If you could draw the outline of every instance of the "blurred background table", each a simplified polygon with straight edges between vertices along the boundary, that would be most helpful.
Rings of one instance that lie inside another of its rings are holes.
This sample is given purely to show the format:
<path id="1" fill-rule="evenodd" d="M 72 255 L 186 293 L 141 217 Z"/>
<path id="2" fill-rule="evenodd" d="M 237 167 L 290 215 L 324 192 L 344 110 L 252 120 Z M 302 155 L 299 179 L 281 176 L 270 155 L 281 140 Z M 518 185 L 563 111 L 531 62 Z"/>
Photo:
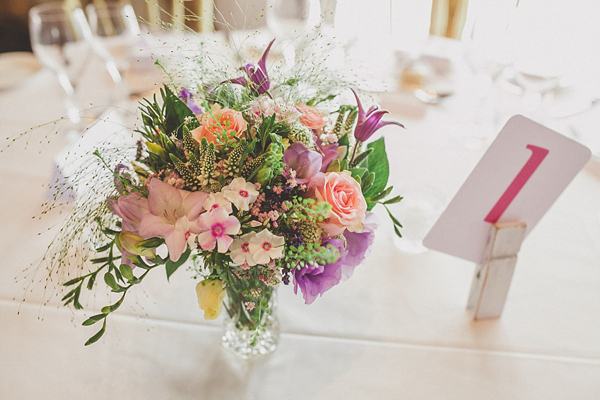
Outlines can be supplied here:
<path id="1" fill-rule="evenodd" d="M 79 324 L 90 314 L 63 308 L 55 297 L 44 305 L 44 292 L 56 289 L 38 284 L 30 286 L 14 279 L 41 256 L 63 216 L 55 214 L 40 220 L 32 217 L 41 212 L 56 155 L 69 143 L 65 134 L 40 147 L 36 142 L 55 126 L 38 127 L 27 151 L 20 143 L 0 154 L 0 227 L 0 399 L 193 399 L 399 399 L 600 399 L 600 147 L 593 148 L 597 156 L 581 171 L 523 244 L 502 318 L 475 322 L 465 308 L 475 265 L 431 250 L 417 255 L 397 249 L 387 217 L 378 209 L 381 223 L 370 259 L 357 268 L 353 277 L 307 307 L 289 286 L 279 289 L 279 314 L 282 330 L 279 347 L 272 356 L 241 362 L 220 347 L 221 321 L 205 321 L 197 305 L 193 279 L 181 270 L 167 283 L 164 274 L 154 273 L 109 322 L 107 335 L 90 348 L 82 345 L 92 332 Z M 386 90 L 372 94 L 408 129 L 382 128 L 391 162 L 391 182 L 399 195 L 408 187 L 431 187 L 448 203 L 510 114 L 529 111 L 509 72 L 498 81 L 493 118 L 481 118 L 481 79 L 469 66 L 465 44 L 447 38 L 428 41 L 425 60 L 440 68 L 440 82 L 451 88 L 450 95 L 436 104 L 423 103 L 401 86 L 403 65 L 392 51 Z M 0 91 L 0 128 L 2 139 L 63 116 L 59 85 L 49 71 L 43 70 L 23 85 Z M 595 108 L 566 118 L 556 118 L 560 112 L 581 99 L 581 84 L 557 88 L 552 106 L 543 110 L 544 124 L 594 146 L 600 115 Z M 101 87 L 98 80 L 90 80 L 90 90 Z"/>

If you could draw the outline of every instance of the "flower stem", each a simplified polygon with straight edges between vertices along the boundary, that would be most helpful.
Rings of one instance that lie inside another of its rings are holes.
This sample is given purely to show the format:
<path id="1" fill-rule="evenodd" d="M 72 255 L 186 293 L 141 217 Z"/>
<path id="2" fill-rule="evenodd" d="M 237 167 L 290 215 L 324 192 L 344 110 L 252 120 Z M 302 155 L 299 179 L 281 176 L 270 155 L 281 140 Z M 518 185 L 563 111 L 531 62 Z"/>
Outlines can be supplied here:
<path id="1" fill-rule="evenodd" d="M 353 162 L 355 158 L 356 152 L 358 147 L 360 147 L 361 142 L 358 140 L 357 140 L 354 145 L 352 155 L 349 162 L 348 163 L 349 166 L 352 165 Z"/>

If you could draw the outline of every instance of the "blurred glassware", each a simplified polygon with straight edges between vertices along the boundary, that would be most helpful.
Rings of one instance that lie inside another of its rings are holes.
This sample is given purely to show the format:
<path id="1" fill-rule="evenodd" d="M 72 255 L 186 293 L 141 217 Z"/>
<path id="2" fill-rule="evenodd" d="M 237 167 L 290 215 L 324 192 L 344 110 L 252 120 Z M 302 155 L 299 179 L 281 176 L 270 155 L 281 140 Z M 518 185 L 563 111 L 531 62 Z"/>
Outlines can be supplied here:
<path id="1" fill-rule="evenodd" d="M 550 105 L 553 101 L 555 92 L 560 86 L 561 75 L 557 73 L 547 74 L 522 67 L 518 62 L 513 65 L 514 70 L 513 81 L 516 85 L 522 89 L 521 104 L 521 112 L 540 123 L 544 123 L 548 116 L 547 113 Z"/>
<path id="2" fill-rule="evenodd" d="M 266 11 L 266 21 L 268 27 L 280 41 L 275 45 L 283 56 L 287 65 L 292 66 L 295 61 L 297 49 L 300 47 L 307 35 L 317 28 L 321 22 L 321 7 L 320 0 L 267 0 Z"/>
<path id="3" fill-rule="evenodd" d="M 131 62 L 133 55 L 133 51 L 140 35 L 140 29 L 134 9 L 130 4 L 119 1 L 111 1 L 97 0 L 87 5 L 86 10 L 92 32 L 96 36 L 115 62 L 118 70 L 125 82 L 129 71 L 131 67 Z M 125 83 L 125 90 L 130 91 Z"/>
<path id="4" fill-rule="evenodd" d="M 497 132 L 503 121 L 500 115 L 498 82 L 504 71 L 513 61 L 514 55 L 511 43 L 507 36 L 513 23 L 517 3 L 504 0 L 483 0 L 476 3 L 469 4 L 465 26 L 461 40 L 465 46 L 464 57 L 473 74 L 473 85 L 477 87 L 477 97 L 474 101 L 472 123 L 480 127 L 478 141 L 484 146 Z M 471 139 L 470 143 L 474 143 Z"/>
<path id="5" fill-rule="evenodd" d="M 29 10 L 30 32 L 32 46 L 34 53 L 41 63 L 56 73 L 60 84 L 64 90 L 65 94 L 64 102 L 69 120 L 75 124 L 81 123 L 80 109 L 75 102 L 75 89 L 92 55 L 92 49 L 87 40 L 92 36 L 84 12 L 79 8 L 73 8 L 59 2 L 50 2 L 33 7 Z"/>
<path id="6" fill-rule="evenodd" d="M 49 2 L 30 8 L 29 13 L 31 42 L 34 53 L 41 63 L 56 73 L 65 94 L 64 101 L 68 119 L 74 124 L 76 130 L 81 128 L 82 118 L 82 111 L 76 100 L 76 90 L 95 54 L 101 58 L 113 82 L 117 85 L 121 85 L 121 77 L 112 58 L 106 51 L 94 38 L 83 10 L 79 7 L 68 3 L 54 2 Z"/>
<path id="7" fill-rule="evenodd" d="M 422 253 L 428 250 L 423 244 L 423 240 L 435 223 L 441 214 L 446 204 L 445 196 L 439 189 L 431 186 L 424 185 L 412 186 L 402 188 L 399 192 L 403 197 L 402 201 L 398 204 L 394 212 L 397 218 L 404 224 L 401 230 L 402 238 L 394 237 L 394 243 L 397 248 L 408 253 Z"/>

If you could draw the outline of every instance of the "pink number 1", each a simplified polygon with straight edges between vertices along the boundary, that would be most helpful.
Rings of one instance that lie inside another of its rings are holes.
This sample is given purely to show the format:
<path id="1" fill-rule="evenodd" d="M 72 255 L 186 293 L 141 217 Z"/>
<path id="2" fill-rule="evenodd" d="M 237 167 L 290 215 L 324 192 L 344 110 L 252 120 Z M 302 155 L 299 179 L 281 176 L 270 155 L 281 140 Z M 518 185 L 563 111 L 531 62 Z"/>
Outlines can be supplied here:
<path id="1" fill-rule="evenodd" d="M 500 198 L 485 218 L 484 221 L 491 223 L 497 222 L 502 215 L 532 175 L 542 162 L 549 152 L 547 149 L 532 145 L 527 145 L 526 148 L 532 151 L 532 153 L 529 159 Z"/>

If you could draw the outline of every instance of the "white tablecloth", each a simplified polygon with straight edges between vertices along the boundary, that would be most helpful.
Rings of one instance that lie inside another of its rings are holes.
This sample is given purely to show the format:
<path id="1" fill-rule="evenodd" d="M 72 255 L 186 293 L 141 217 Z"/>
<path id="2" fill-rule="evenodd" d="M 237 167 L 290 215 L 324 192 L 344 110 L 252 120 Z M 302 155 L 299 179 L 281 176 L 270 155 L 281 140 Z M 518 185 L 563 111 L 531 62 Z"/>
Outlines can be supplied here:
<path id="1" fill-rule="evenodd" d="M 60 138 L 40 148 L 34 139 L 26 152 L 20 144 L 0 154 L 0 346 L 0 398 L 9 399 L 421 399 L 600 399 L 600 173 L 595 159 L 581 171 L 523 244 L 502 318 L 474 322 L 465 307 L 475 264 L 432 251 L 421 254 L 405 254 L 394 246 L 392 228 L 384 213 L 371 256 L 352 276 L 309 306 L 287 286 L 279 290 L 279 314 L 282 330 L 279 347 L 271 356 L 241 362 L 220 347 L 221 321 L 205 322 L 197 305 L 193 279 L 184 271 L 178 271 L 167 284 L 165 275 L 154 271 L 110 320 L 105 337 L 89 348 L 82 345 L 96 330 L 79 326 L 93 311 L 81 312 L 62 307 L 55 297 L 43 306 L 44 293 L 56 289 L 38 283 L 26 288 L 27 279 L 14 280 L 42 255 L 62 216 L 55 213 L 41 220 L 31 218 L 41 212 L 55 155 L 67 144 L 67 138 Z M 438 188 L 449 201 L 484 152 L 485 146 L 470 151 L 466 133 L 476 128 L 466 123 L 465 108 L 472 104 L 474 86 L 464 79 L 468 71 L 459 57 L 455 61 L 457 93 L 438 106 L 425 106 L 400 93 L 388 93 L 379 97 L 408 128 L 405 132 L 389 126 L 383 129 L 393 169 L 390 180 L 395 187 L 426 185 Z M 60 116 L 59 86 L 46 70 L 22 87 L 0 93 L 0 131 L 3 138 Z M 102 296 L 89 302 L 97 307 L 104 305 Z M 569 124 L 550 120 L 558 128 L 568 129 Z"/>

